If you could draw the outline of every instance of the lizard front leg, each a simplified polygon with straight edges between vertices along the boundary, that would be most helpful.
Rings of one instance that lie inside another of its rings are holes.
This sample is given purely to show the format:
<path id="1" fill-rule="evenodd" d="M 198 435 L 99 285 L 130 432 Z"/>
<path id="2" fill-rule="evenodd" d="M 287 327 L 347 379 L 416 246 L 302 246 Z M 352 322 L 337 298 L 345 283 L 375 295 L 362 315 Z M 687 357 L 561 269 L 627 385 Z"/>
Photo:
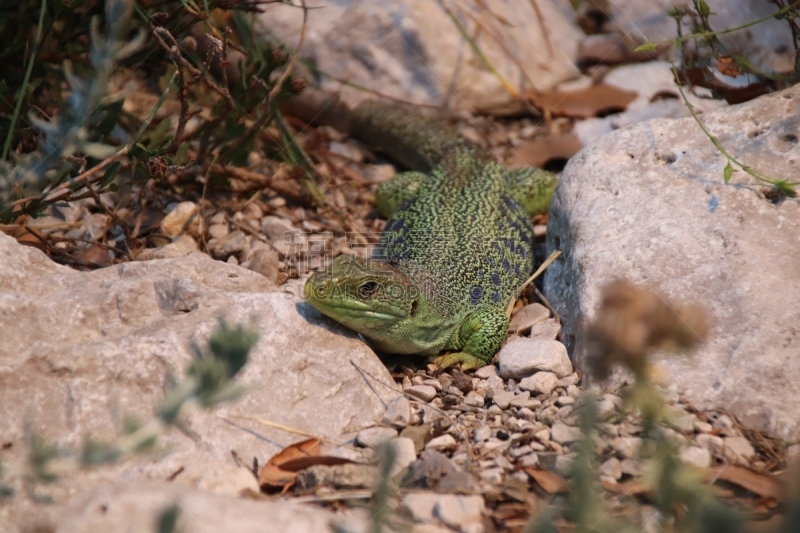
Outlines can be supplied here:
<path id="1" fill-rule="evenodd" d="M 498 308 L 488 307 L 468 315 L 462 323 L 453 345 L 458 351 L 440 356 L 433 361 L 440 369 L 444 369 L 457 363 L 461 363 L 462 370 L 468 370 L 480 368 L 489 364 L 502 345 L 506 337 L 509 322 L 504 312 Z"/>

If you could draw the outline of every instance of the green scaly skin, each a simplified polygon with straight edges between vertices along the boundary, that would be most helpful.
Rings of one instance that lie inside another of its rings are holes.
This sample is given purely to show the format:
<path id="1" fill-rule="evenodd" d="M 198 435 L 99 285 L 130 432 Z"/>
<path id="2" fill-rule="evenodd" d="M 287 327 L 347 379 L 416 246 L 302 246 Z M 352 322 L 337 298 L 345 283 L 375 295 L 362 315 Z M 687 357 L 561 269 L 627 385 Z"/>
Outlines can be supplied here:
<path id="1" fill-rule="evenodd" d="M 506 338 L 508 322 L 505 310 L 533 269 L 533 232 L 529 215 L 546 211 L 556 182 L 552 173 L 530 168 L 508 171 L 469 144 L 452 129 L 389 105 L 371 102 L 359 105 L 350 118 L 352 132 L 366 142 L 382 148 L 389 156 L 413 170 L 398 175 L 377 189 L 378 208 L 388 221 L 381 239 L 381 250 L 367 262 L 346 254 L 336 258 L 330 269 L 312 274 L 305 286 L 306 298 L 316 309 L 366 337 L 377 349 L 388 353 L 432 355 L 449 352 L 434 361 L 441 369 L 460 362 L 464 370 L 488 365 Z"/>

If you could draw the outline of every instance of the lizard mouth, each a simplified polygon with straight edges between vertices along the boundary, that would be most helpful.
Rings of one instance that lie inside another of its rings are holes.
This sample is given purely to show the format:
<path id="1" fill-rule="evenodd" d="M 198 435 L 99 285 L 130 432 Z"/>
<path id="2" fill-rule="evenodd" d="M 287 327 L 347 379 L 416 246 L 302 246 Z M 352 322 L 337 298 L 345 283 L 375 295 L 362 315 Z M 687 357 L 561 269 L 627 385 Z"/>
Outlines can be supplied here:
<path id="1" fill-rule="evenodd" d="M 323 312 L 328 311 L 333 316 L 337 318 L 365 319 L 387 321 L 391 321 L 405 317 L 405 313 L 388 309 L 378 311 L 370 308 L 365 304 L 359 302 L 349 301 L 339 301 L 313 298 L 309 298 L 309 303 L 316 308 Z"/>

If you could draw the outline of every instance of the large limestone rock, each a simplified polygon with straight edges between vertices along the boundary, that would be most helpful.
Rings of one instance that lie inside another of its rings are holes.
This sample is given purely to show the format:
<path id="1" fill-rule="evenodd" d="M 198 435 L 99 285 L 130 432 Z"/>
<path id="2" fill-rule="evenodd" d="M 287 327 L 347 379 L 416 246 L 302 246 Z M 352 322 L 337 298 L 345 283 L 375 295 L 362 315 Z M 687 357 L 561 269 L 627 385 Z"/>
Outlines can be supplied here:
<path id="1" fill-rule="evenodd" d="M 769 72 L 790 73 L 794 67 L 794 49 L 790 27 L 786 20 L 768 18 L 780 9 L 772 2 L 761 0 L 705 0 L 711 11 L 710 24 L 715 31 L 745 25 L 759 19 L 767 19 L 760 23 L 737 31 L 724 34 L 718 37 L 731 53 L 742 56 L 758 69 Z M 677 36 L 675 20 L 667 14 L 669 8 L 691 4 L 683 0 L 609 0 L 609 11 L 615 26 L 619 28 L 635 43 L 669 41 Z"/>
<path id="2" fill-rule="evenodd" d="M 662 361 L 672 378 L 700 406 L 714 406 L 732 410 L 745 424 L 795 439 L 800 433 L 800 230 L 800 200 L 791 198 L 777 204 L 763 194 L 769 187 L 742 172 L 735 172 L 729 185 L 722 183 L 726 160 L 691 118 L 675 120 L 660 119 L 631 126 L 607 135 L 575 156 L 565 168 L 551 207 L 547 244 L 549 252 L 560 248 L 565 254 L 546 271 L 545 292 L 563 318 L 564 340 L 579 366 L 584 363 L 586 345 L 580 322 L 594 318 L 602 286 L 618 277 L 657 289 L 673 300 L 706 305 L 714 325 L 710 339 L 694 358 L 672 357 Z M 797 182 L 800 165 L 800 85 L 746 104 L 703 115 L 703 123 L 735 157 L 763 173 Z"/>
<path id="3" fill-rule="evenodd" d="M 536 0 L 535 5 L 541 15 L 541 20 L 532 2 L 500 0 L 465 1 L 393 0 L 338 0 L 308 12 L 303 55 L 328 76 L 316 74 L 315 79 L 323 88 L 342 93 L 343 100 L 350 105 L 375 96 L 366 91 L 344 86 L 337 79 L 387 95 L 416 103 L 479 111 L 518 111 L 524 108 L 518 99 L 474 52 L 450 16 L 454 16 L 480 49 L 491 65 L 514 90 L 522 92 L 533 87 L 539 90 L 549 89 L 558 83 L 578 76 L 574 64 L 581 32 L 574 22 L 574 13 L 568 3 L 556 0 Z M 303 21 L 303 12 L 295 6 L 274 4 L 266 7 L 261 18 L 264 29 L 287 44 L 289 51 L 297 46 Z M 319 3 L 309 0 L 309 7 Z"/>
<path id="4" fill-rule="evenodd" d="M 316 507 L 285 501 L 254 501 L 209 493 L 190 488 L 153 482 L 141 483 L 130 485 L 103 483 L 74 498 L 66 504 L 50 511 L 50 524 L 54 533 L 107 533 L 111 532 L 150 533 L 159 531 L 157 526 L 162 515 L 173 506 L 178 507 L 178 520 L 176 530 L 185 533 L 221 533 L 231 531 L 239 533 L 318 533 L 331 530 L 332 523 L 351 532 L 364 531 L 366 520 L 361 516 L 335 516 L 332 512 Z"/>
<path id="5" fill-rule="evenodd" d="M 331 332 L 328 320 L 294 296 L 280 292 L 263 276 L 195 253 L 181 258 L 127 263 L 87 273 L 56 265 L 43 254 L 0 233 L 0 415 L 5 464 L 22 464 L 27 451 L 24 438 L 26 424 L 44 440 L 77 449 L 86 436 L 109 442 L 120 434 L 121 421 L 130 414 L 146 422 L 169 388 L 172 377 L 180 380 L 190 359 L 189 341 L 203 343 L 222 316 L 230 323 L 251 323 L 261 336 L 237 382 L 249 388 L 244 398 L 213 410 L 193 412 L 180 430 L 170 429 L 161 441 L 162 451 L 154 456 L 130 456 L 122 463 L 67 476 L 58 483 L 36 488 L 59 502 L 101 479 L 156 480 L 168 487 L 174 474 L 175 482 L 223 493 L 236 493 L 243 488 L 256 488 L 255 480 L 245 467 L 236 465 L 232 451 L 249 467 L 255 457 L 260 465 L 282 447 L 304 437 L 236 417 L 259 418 L 339 441 L 382 418 L 387 401 L 398 393 L 363 376 L 354 364 L 382 383 L 394 386 L 387 370 L 364 343 L 342 330 Z M 36 516 L 24 491 L 19 492 L 12 505 L 0 506 L 0 523 L 12 523 L 23 515 Z"/>

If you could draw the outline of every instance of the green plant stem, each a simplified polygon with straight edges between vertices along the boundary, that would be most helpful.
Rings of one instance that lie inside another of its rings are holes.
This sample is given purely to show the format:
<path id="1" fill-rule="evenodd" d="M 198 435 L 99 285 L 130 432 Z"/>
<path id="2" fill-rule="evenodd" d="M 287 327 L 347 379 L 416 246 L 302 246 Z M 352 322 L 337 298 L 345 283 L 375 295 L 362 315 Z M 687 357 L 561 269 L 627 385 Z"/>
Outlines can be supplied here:
<path id="1" fill-rule="evenodd" d="M 673 53 L 670 59 L 671 69 L 676 80 L 676 84 L 682 99 L 690 114 L 700 128 L 714 145 L 726 158 L 728 162 L 736 165 L 744 171 L 759 180 L 765 182 L 786 192 L 793 196 L 796 194 L 791 188 L 800 185 L 800 182 L 789 182 L 767 176 L 754 170 L 741 162 L 728 152 L 715 136 L 706 128 L 695 112 L 694 107 L 688 100 L 679 79 L 677 68 L 675 64 L 674 51 L 678 44 L 677 39 L 673 44 Z"/>
<path id="2" fill-rule="evenodd" d="M 2 154 L 0 160 L 4 160 L 7 158 L 16 124 L 32 71 L 35 60 L 38 53 L 43 27 L 46 4 L 46 0 L 41 0 L 39 21 L 38 21 L 36 34 L 29 63 L 28 64 L 23 82 L 19 92 L 10 124 L 8 134 L 5 140 Z"/>

